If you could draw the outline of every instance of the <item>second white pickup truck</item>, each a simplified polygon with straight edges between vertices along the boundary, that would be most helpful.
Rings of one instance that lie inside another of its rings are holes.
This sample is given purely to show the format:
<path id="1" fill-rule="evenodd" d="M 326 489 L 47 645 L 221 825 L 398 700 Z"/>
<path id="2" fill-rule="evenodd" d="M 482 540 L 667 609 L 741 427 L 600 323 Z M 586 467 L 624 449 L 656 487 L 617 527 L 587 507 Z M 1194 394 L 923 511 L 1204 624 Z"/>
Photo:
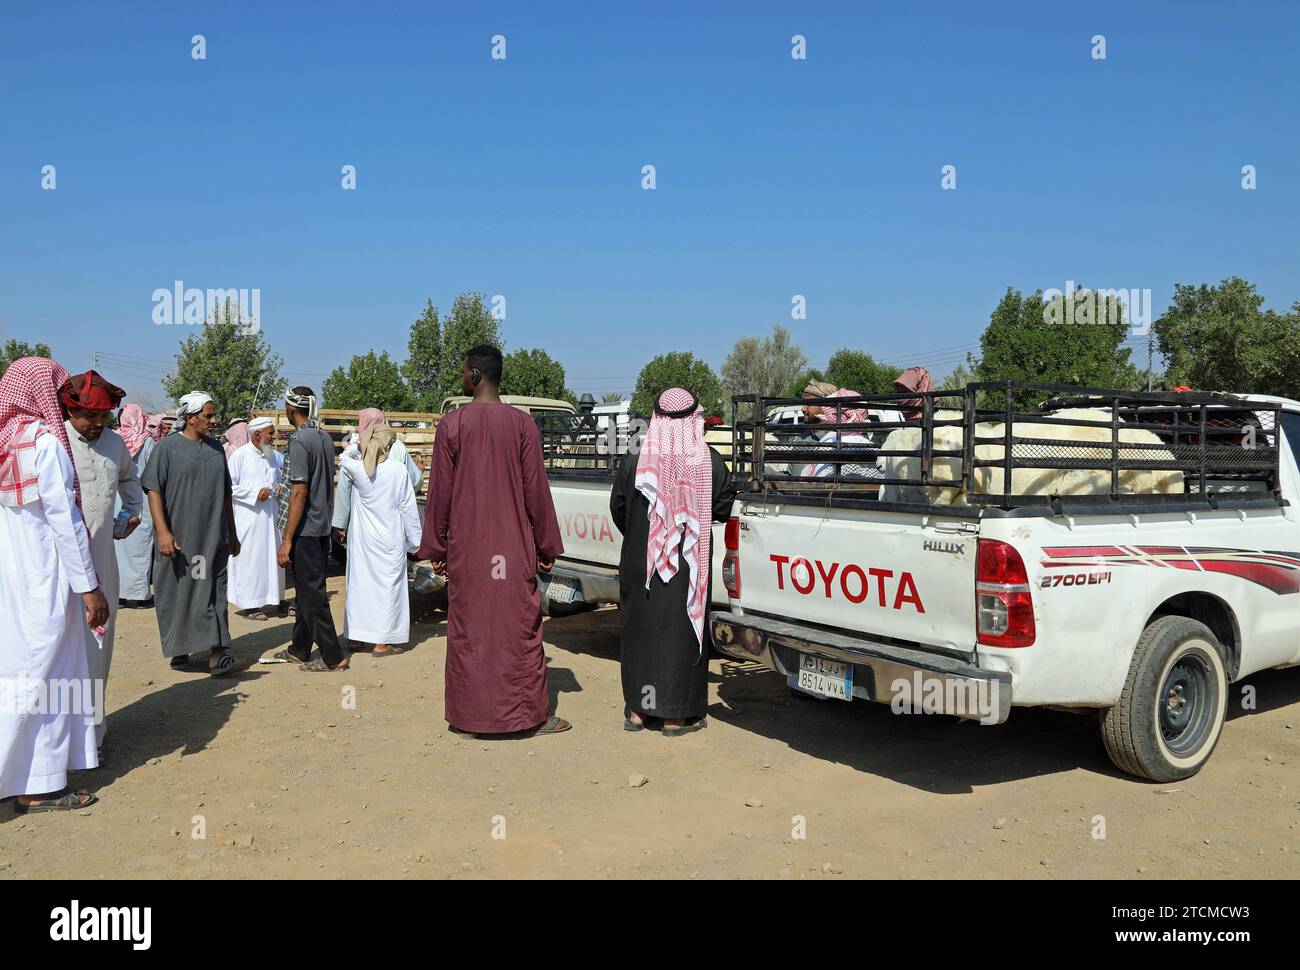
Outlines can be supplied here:
<path id="1" fill-rule="evenodd" d="M 615 430 L 579 427 L 577 422 L 547 420 L 539 421 L 550 488 L 565 548 L 550 574 L 538 575 L 544 605 L 549 613 L 561 614 L 603 604 L 620 602 L 618 573 L 623 537 L 614 525 L 609 510 L 615 470 L 627 454 L 630 440 L 639 432 L 635 422 Z M 714 525 L 712 575 L 718 577 L 725 557 L 723 524 Z M 717 428 L 706 433 L 706 441 L 727 456 L 732 441 L 731 428 Z M 712 584 L 714 605 L 726 606 L 728 596 L 720 581 Z"/>
<path id="2" fill-rule="evenodd" d="M 1230 685 L 1259 670 L 1300 664 L 1300 527 L 1297 515 L 1300 403 L 1284 399 L 1192 393 L 1141 393 L 1006 383 L 926 395 L 918 414 L 885 439 L 877 426 L 835 425 L 838 435 L 774 445 L 763 418 L 736 430 L 734 460 L 747 477 L 724 535 L 722 573 L 729 603 L 708 616 L 716 648 L 733 657 L 758 662 L 788 677 L 791 687 L 824 697 L 890 703 L 898 713 L 947 713 L 999 724 L 1015 705 L 1093 710 L 1109 757 L 1124 772 L 1162 782 L 1186 778 L 1206 764 L 1223 730 Z M 841 405 L 896 407 L 900 394 L 836 400 Z M 747 398 L 760 416 L 790 402 Z M 1026 392 L 1056 398 L 1026 409 Z M 1015 492 L 1024 481 L 1047 482 L 1046 490 Z M 912 435 L 910 457 L 890 447 Z M 900 490 L 914 501 L 883 501 Z M 843 475 L 849 466 L 872 474 Z"/>

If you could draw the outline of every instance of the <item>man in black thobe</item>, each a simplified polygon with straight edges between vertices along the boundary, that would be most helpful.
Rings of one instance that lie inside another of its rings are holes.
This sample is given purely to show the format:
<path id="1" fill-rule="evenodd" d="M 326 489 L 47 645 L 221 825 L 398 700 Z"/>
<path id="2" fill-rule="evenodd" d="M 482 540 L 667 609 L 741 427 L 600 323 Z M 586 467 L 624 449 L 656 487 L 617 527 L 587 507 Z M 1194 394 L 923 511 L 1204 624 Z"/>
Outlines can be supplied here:
<path id="1" fill-rule="evenodd" d="M 707 633 L 701 635 L 688 612 L 688 596 L 692 589 L 691 571 L 684 560 L 667 583 L 656 573 L 647 585 L 647 546 L 652 540 L 648 498 L 637 486 L 638 454 L 630 453 L 622 458 L 609 503 L 613 520 L 623 537 L 620 565 L 621 615 L 621 664 L 626 730 L 641 730 L 647 719 L 662 719 L 664 736 L 675 736 L 703 728 L 707 702 Z M 664 423 L 671 421 L 693 422 L 692 447 L 698 452 L 706 450 L 711 466 L 711 485 L 701 483 L 700 505 L 707 504 L 709 516 L 700 523 L 701 529 L 710 529 L 713 521 L 724 522 L 729 518 L 735 494 L 731 473 L 715 450 L 702 443 L 702 415 L 697 402 L 676 412 L 661 410 L 663 401 L 680 388 L 661 395 L 653 421 Z M 668 456 L 661 454 L 665 470 L 671 463 Z"/>

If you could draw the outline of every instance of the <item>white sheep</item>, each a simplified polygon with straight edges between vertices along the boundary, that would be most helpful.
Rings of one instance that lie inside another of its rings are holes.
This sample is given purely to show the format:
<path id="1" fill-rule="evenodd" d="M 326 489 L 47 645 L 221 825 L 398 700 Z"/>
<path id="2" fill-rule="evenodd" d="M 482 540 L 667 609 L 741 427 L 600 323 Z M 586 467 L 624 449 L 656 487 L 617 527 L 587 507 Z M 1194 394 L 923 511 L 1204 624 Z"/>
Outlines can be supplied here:
<path id="1" fill-rule="evenodd" d="M 911 479 L 919 484 L 886 484 L 881 487 L 880 501 L 910 502 L 944 506 L 968 506 L 965 490 L 955 486 L 920 486 L 921 428 L 903 428 L 892 431 L 881 446 L 883 451 L 908 451 L 907 455 L 879 457 L 878 464 L 886 478 Z M 1029 468 L 1012 469 L 1011 494 L 1063 496 L 1108 494 L 1110 487 L 1110 470 Z M 1027 421 L 1014 424 L 1016 438 L 1052 439 L 1070 443 L 1057 450 L 1049 446 L 1040 446 L 1045 457 L 1110 461 L 1111 427 L 1068 426 Z M 1121 494 L 1174 494 L 1184 492 L 1183 473 L 1178 471 L 1120 469 L 1117 488 Z M 1005 425 L 994 421 L 976 424 L 975 457 L 981 460 L 1002 460 Z M 984 466 L 974 469 L 971 479 L 974 494 L 1002 494 L 1004 473 L 1001 467 Z M 933 451 L 961 451 L 964 438 L 962 426 L 936 426 L 933 430 Z M 931 477 L 956 481 L 961 479 L 960 454 L 933 456 Z M 1102 408 L 1073 408 L 1053 412 L 1051 416 L 1066 419 L 1111 422 L 1111 410 Z M 1119 449 L 1120 461 L 1173 460 L 1173 455 L 1166 449 Z M 1145 429 L 1120 427 L 1119 441 L 1137 444 L 1162 444 L 1157 434 Z M 935 421 L 961 420 L 960 411 L 935 411 Z"/>

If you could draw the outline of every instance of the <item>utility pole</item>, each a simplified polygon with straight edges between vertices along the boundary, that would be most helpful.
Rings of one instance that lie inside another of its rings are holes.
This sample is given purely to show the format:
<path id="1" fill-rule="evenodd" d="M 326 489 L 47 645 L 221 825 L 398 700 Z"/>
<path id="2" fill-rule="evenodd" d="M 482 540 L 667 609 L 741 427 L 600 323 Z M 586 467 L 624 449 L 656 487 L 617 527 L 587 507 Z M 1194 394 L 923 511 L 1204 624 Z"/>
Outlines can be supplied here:
<path id="1" fill-rule="evenodd" d="M 1147 390 L 1152 391 L 1152 368 L 1153 338 L 1149 329 L 1146 337 L 1148 337 L 1147 344 L 1148 359 L 1147 374 Z"/>
<path id="2" fill-rule="evenodd" d="M 249 409 L 250 416 L 252 411 L 256 409 L 256 405 L 260 394 L 260 387 L 265 370 L 259 373 L 258 383 Z"/>

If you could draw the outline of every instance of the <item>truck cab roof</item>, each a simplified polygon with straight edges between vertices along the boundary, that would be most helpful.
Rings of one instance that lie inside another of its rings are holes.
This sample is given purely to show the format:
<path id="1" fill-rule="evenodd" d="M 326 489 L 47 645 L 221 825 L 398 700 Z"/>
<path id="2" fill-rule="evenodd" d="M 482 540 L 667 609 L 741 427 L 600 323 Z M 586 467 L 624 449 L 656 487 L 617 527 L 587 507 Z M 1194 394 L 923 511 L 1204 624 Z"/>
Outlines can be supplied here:
<path id="1" fill-rule="evenodd" d="M 501 395 L 501 402 L 530 414 L 543 413 L 557 413 L 574 414 L 577 410 L 574 405 L 564 400 L 516 395 Z M 463 395 L 447 397 L 443 402 L 441 413 L 445 414 L 472 401 L 470 397 Z"/>

